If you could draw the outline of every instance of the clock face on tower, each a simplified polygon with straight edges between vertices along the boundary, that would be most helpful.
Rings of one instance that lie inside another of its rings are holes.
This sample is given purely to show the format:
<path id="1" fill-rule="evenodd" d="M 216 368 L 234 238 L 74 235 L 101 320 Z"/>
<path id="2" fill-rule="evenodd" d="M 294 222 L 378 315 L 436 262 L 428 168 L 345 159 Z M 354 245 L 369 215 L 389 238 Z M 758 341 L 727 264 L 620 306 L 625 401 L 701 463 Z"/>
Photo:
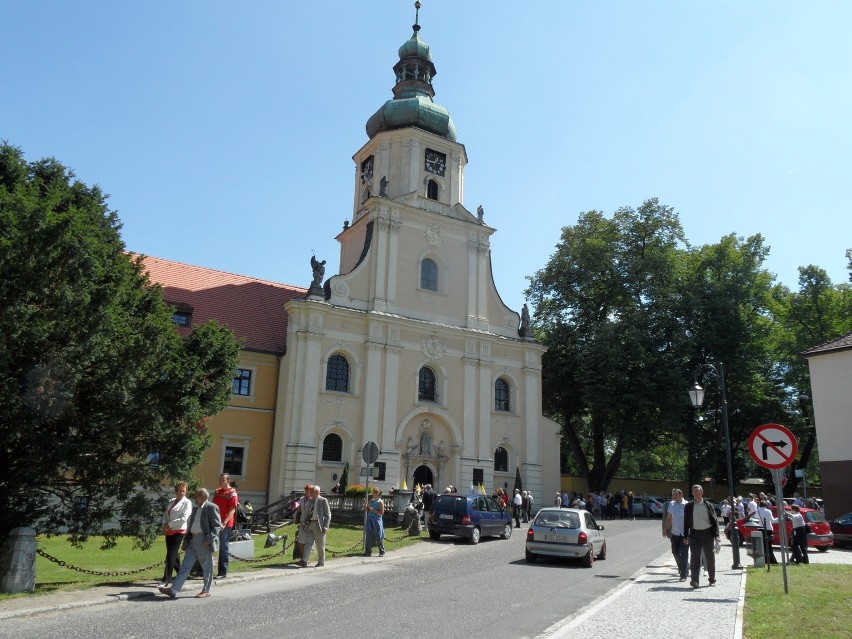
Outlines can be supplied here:
<path id="1" fill-rule="evenodd" d="M 445 176 L 446 162 L 446 154 L 441 153 L 430 149 L 426 149 L 425 154 L 425 170 L 431 173 L 441 176 Z"/>
<path id="2" fill-rule="evenodd" d="M 373 165 L 374 157 L 372 154 L 361 163 L 361 180 L 362 184 L 367 182 L 372 179 L 373 175 Z"/>

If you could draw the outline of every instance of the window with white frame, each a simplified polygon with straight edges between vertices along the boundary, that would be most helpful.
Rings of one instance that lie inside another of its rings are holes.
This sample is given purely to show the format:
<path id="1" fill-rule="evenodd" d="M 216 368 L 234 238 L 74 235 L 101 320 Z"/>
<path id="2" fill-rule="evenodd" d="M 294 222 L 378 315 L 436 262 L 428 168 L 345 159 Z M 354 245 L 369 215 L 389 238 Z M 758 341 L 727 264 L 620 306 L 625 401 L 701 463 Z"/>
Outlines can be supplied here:
<path id="1" fill-rule="evenodd" d="M 511 410 L 510 393 L 510 385 L 504 378 L 498 378 L 495 382 L 495 411 L 505 411 L 507 412 Z"/>
<path id="2" fill-rule="evenodd" d="M 251 396 L 252 373 L 252 369 L 237 368 L 237 373 L 233 379 L 232 394 L 240 396 Z"/>
<path id="3" fill-rule="evenodd" d="M 432 259 L 426 258 L 421 261 L 420 289 L 423 289 L 438 292 L 438 268 L 435 262 Z"/>
<path id="4" fill-rule="evenodd" d="M 327 363 L 326 380 L 326 391 L 350 392 L 350 368 L 348 360 L 342 355 L 337 353 L 330 356 Z"/>

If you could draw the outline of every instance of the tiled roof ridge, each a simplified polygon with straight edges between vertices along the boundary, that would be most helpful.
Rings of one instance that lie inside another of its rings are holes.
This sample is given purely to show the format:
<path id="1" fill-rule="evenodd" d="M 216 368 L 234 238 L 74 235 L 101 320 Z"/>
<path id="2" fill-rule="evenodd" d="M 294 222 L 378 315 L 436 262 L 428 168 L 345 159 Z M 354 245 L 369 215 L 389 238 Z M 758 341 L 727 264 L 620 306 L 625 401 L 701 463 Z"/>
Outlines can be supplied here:
<path id="1" fill-rule="evenodd" d="M 307 292 L 306 287 L 279 282 L 223 270 L 179 261 L 130 251 L 129 255 L 136 256 L 143 258 L 143 265 L 146 260 L 152 259 L 194 269 L 223 274 L 255 282 L 290 288 L 296 291 Z"/>
<path id="2" fill-rule="evenodd" d="M 841 350 L 852 349 L 852 332 L 827 341 L 811 348 L 802 353 L 803 356 L 814 355 Z"/>

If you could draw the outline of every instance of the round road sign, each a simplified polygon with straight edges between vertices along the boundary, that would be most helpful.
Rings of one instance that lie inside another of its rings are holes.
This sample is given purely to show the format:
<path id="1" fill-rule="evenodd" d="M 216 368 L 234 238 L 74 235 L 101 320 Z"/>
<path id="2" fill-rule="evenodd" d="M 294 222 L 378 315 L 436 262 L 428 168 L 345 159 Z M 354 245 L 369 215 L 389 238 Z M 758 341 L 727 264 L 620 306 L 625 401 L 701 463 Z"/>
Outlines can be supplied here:
<path id="1" fill-rule="evenodd" d="M 771 469 L 781 469 L 791 464 L 798 452 L 798 441 L 791 431 L 782 425 L 769 423 L 758 427 L 751 434 L 749 440 L 749 448 L 752 458 L 761 466 Z"/>
<path id="2" fill-rule="evenodd" d="M 379 455 L 379 450 L 378 446 L 375 442 L 369 441 L 364 446 L 362 450 L 362 456 L 366 464 L 372 464 L 378 459 Z"/>

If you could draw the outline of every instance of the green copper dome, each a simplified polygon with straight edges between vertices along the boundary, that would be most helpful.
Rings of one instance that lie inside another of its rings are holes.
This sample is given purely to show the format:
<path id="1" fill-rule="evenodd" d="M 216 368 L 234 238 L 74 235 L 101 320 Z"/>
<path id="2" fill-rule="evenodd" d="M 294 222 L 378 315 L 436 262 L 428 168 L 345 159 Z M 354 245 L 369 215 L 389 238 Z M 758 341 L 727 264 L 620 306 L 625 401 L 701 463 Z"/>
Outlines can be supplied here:
<path id="1" fill-rule="evenodd" d="M 415 23 L 413 36 L 399 48 L 399 61 L 394 67 L 396 84 L 393 90 L 394 97 L 386 102 L 367 122 L 366 131 L 370 138 L 383 131 L 415 126 L 422 129 L 456 142 L 456 130 L 455 125 L 446 108 L 433 101 L 434 91 L 431 79 L 437 74 L 431 59 L 429 46 L 419 35 L 420 25 Z"/>

